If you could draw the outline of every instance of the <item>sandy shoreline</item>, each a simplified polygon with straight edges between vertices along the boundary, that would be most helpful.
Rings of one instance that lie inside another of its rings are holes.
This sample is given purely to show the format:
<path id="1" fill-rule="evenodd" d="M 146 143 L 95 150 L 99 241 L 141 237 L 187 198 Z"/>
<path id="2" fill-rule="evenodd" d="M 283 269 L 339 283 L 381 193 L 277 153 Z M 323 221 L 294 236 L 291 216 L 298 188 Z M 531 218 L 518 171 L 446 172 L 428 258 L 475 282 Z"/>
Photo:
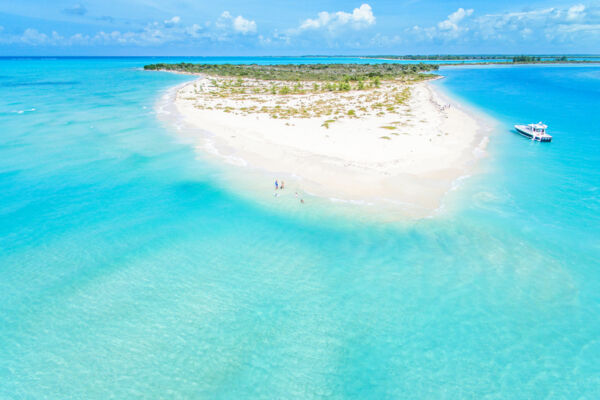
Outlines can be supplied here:
<path id="1" fill-rule="evenodd" d="M 203 77 L 177 88 L 167 100 L 174 115 L 170 119 L 176 121 L 200 153 L 209 158 L 216 158 L 232 166 L 231 171 L 252 169 L 259 172 L 258 176 L 263 182 L 256 186 L 263 190 L 276 178 L 286 180 L 286 185 L 296 191 L 330 199 L 373 204 L 382 203 L 398 205 L 409 215 L 426 216 L 439 207 L 444 194 L 450 190 L 455 180 L 469 174 L 477 158 L 481 157 L 487 142 L 481 121 L 454 103 L 427 82 L 410 84 L 410 97 L 391 112 L 383 112 L 373 106 L 369 108 L 363 92 L 278 95 L 256 95 L 233 99 L 210 95 L 212 78 Z M 275 110 L 287 107 L 306 107 L 318 103 L 331 104 L 337 100 L 346 108 L 338 111 L 336 117 L 296 115 L 281 118 L 268 114 L 268 106 L 284 104 Z M 403 87 L 384 86 L 380 89 L 365 92 L 383 96 L 399 92 Z M 362 115 L 347 115 L 359 109 L 366 111 L 357 113 Z M 246 112 L 253 104 L 258 111 Z"/>

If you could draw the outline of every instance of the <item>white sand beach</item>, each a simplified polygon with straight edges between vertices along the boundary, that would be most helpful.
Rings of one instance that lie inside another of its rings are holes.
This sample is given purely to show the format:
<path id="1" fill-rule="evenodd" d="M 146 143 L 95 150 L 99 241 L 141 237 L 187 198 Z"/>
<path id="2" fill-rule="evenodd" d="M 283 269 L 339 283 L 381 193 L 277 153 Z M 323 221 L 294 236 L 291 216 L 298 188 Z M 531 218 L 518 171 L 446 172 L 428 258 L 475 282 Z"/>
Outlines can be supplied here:
<path id="1" fill-rule="evenodd" d="M 227 86 L 227 78 L 202 77 L 178 89 L 174 99 L 174 108 L 192 133 L 192 138 L 198 150 L 212 156 L 217 154 L 223 161 L 241 168 L 253 168 L 264 173 L 264 179 L 270 182 L 275 176 L 286 180 L 287 184 L 312 195 L 343 200 L 375 203 L 382 202 L 398 204 L 424 215 L 439 207 L 441 200 L 457 178 L 467 175 L 487 143 L 479 120 L 446 98 L 427 82 L 411 83 L 385 82 L 378 88 L 342 92 L 310 91 L 308 82 L 295 94 L 264 93 L 256 89 L 266 82 L 249 80 L 237 81 L 242 90 L 229 89 L 225 95 L 220 88 Z"/>

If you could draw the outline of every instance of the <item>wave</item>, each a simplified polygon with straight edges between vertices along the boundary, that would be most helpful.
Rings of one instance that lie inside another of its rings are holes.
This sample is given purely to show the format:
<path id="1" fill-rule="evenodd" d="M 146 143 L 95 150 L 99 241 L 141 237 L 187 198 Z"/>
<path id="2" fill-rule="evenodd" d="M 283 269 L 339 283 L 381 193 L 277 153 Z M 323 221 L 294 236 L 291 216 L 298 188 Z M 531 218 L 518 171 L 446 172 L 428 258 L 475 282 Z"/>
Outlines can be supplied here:
<path id="1" fill-rule="evenodd" d="M 36 110 L 36 108 L 30 108 L 32 109 L 18 110 L 12 111 L 9 113 L 18 114 L 22 114 L 31 112 L 35 112 Z"/>

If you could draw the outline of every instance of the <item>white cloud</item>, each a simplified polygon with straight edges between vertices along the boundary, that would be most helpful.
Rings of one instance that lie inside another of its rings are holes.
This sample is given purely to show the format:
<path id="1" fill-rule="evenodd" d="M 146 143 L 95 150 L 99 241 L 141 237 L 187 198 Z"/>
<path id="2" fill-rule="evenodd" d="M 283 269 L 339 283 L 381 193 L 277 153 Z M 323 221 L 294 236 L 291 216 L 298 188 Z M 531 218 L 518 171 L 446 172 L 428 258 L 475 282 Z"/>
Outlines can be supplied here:
<path id="1" fill-rule="evenodd" d="M 254 33 L 257 31 L 257 26 L 255 22 L 255 21 L 246 19 L 241 16 L 241 15 L 236 17 L 233 21 L 233 26 L 234 30 L 243 34 Z"/>
<path id="2" fill-rule="evenodd" d="M 478 19 L 478 27 L 483 39 L 509 39 L 511 32 L 518 31 L 522 32 L 526 29 L 527 35 L 521 35 L 534 40 L 543 40 L 548 41 L 557 40 L 563 42 L 568 41 L 592 39 L 600 40 L 600 13 L 597 7 L 588 10 L 584 4 L 578 4 L 565 8 L 551 8 L 541 9 L 524 12 L 515 12 L 496 15 L 485 15 Z"/>
<path id="3" fill-rule="evenodd" d="M 229 11 L 224 11 L 220 17 L 217 21 L 215 25 L 219 28 L 224 30 L 228 29 L 232 29 L 234 32 L 245 35 L 257 32 L 257 25 L 255 21 L 247 19 L 240 15 L 234 18 Z"/>
<path id="4" fill-rule="evenodd" d="M 594 33 L 600 40 L 600 24 L 572 24 L 568 25 L 562 25 L 557 28 L 557 33 L 565 33 L 586 32 L 590 32 Z"/>
<path id="5" fill-rule="evenodd" d="M 367 25 L 371 25 L 375 23 L 376 18 L 373 14 L 372 9 L 369 4 L 362 4 L 361 6 L 353 11 L 352 18 L 354 22 L 363 23 Z"/>
<path id="6" fill-rule="evenodd" d="M 178 24 L 180 21 L 181 20 L 179 16 L 175 16 L 170 19 L 164 21 L 164 25 L 167 27 L 172 27 Z"/>
<path id="7" fill-rule="evenodd" d="M 255 21 L 247 19 L 240 15 L 234 17 L 226 10 L 214 23 L 207 21 L 201 24 L 196 23 L 189 25 L 184 25 L 180 17 L 176 16 L 160 21 L 150 22 L 136 30 L 126 31 L 115 30 L 111 31 L 101 31 L 91 34 L 76 33 L 68 37 L 64 37 L 56 32 L 47 33 L 41 32 L 34 28 L 29 28 L 19 34 L 4 34 L 0 26 L 0 43 L 9 44 L 22 44 L 30 46 L 76 46 L 97 45 L 156 46 L 168 43 L 191 43 L 201 41 L 214 43 L 232 41 L 240 35 L 248 35 L 250 41 L 257 30 L 257 25 Z"/>
<path id="8" fill-rule="evenodd" d="M 89 43 L 90 39 L 89 35 L 84 35 L 80 33 L 75 33 L 77 34 L 72 35 L 69 41 L 71 45 L 85 45 Z"/>
<path id="9" fill-rule="evenodd" d="M 190 26 L 185 28 L 185 32 L 191 37 L 194 38 L 200 38 L 203 31 L 203 27 L 198 24 L 194 24 Z"/>
<path id="10" fill-rule="evenodd" d="M 303 21 L 295 31 L 298 32 L 306 30 L 315 30 L 324 28 L 330 31 L 336 30 L 343 26 L 349 26 L 355 29 L 361 29 L 369 26 L 375 24 L 376 18 L 373 13 L 370 5 L 366 3 L 355 9 L 350 13 L 342 11 L 331 13 L 324 11 L 318 13 L 317 18 L 313 19 L 309 18 Z"/>
<path id="11" fill-rule="evenodd" d="M 474 11 L 473 9 L 466 9 L 460 8 L 453 13 L 449 15 L 447 19 L 437 24 L 440 30 L 449 31 L 447 30 L 455 31 L 459 30 L 459 24 L 464 18 L 472 15 Z"/>
<path id="12" fill-rule="evenodd" d="M 21 37 L 21 40 L 25 43 L 33 45 L 45 44 L 49 40 L 47 35 L 39 32 L 35 29 L 31 28 L 27 28 Z"/>
<path id="13" fill-rule="evenodd" d="M 564 42 L 578 39 L 587 40 L 600 39 L 598 28 L 600 21 L 600 11 L 598 7 L 589 8 L 582 4 L 577 4 L 569 7 L 559 8 L 554 7 L 537 9 L 526 11 L 509 12 L 498 14 L 488 14 L 476 17 L 473 10 L 460 8 L 435 25 L 428 27 L 415 26 L 404 31 L 419 41 L 441 41 L 445 42 L 470 41 L 479 43 L 483 40 L 495 40 L 505 43 L 512 42 L 516 43 L 521 40 L 542 41 L 547 42 L 556 39 Z"/>
<path id="14" fill-rule="evenodd" d="M 446 19 L 440 22 L 435 26 L 423 28 L 417 25 L 405 31 L 419 40 L 454 40 L 470 30 L 468 23 L 468 18 L 474 13 L 474 9 L 466 9 L 460 8 L 448 15 Z"/>
<path id="15" fill-rule="evenodd" d="M 402 36 L 398 35 L 389 36 L 385 35 L 378 33 L 371 38 L 368 44 L 368 48 L 388 48 L 396 46 L 406 41 Z"/>
<path id="16" fill-rule="evenodd" d="M 21 43 L 33 46 L 46 45 L 55 45 L 61 42 L 64 38 L 55 31 L 52 31 L 50 35 L 40 32 L 33 28 L 27 28 L 22 35 L 15 37 L 10 38 L 9 41 L 13 43 Z"/>
<path id="17" fill-rule="evenodd" d="M 216 24 L 224 28 L 226 27 L 226 21 L 230 21 L 232 18 L 232 16 L 229 11 L 224 11 L 221 15 L 219 19 L 217 20 Z"/>
<path id="18" fill-rule="evenodd" d="M 460 48 L 451 46 L 458 44 L 464 48 L 466 44 L 481 45 L 487 41 L 502 44 L 501 48 L 538 48 L 536 44 L 564 43 L 563 49 L 570 49 L 569 44 L 580 43 L 600 43 L 600 5 L 586 0 L 572 0 L 584 3 L 572 3 L 566 6 L 480 15 L 470 8 L 460 8 L 428 26 L 418 26 L 402 31 L 394 30 L 375 32 L 367 36 L 363 30 L 376 24 L 376 18 L 370 5 L 366 3 L 352 10 L 332 12 L 323 11 L 310 18 L 303 20 L 294 28 L 258 33 L 257 22 L 240 15 L 225 10 L 218 19 L 211 21 L 198 21 L 192 24 L 185 24 L 179 15 L 121 30 L 79 33 L 64 37 L 53 31 L 39 31 L 33 26 L 19 33 L 8 32 L 0 27 L 0 43 L 30 46 L 85 46 L 89 45 L 110 46 L 160 46 L 168 43 L 189 45 L 198 44 L 235 42 L 239 45 L 264 46 L 271 49 L 298 48 L 314 49 L 315 45 L 321 48 L 338 49 L 348 48 L 369 50 L 377 48 L 395 49 L 404 48 L 420 41 L 444 45 L 446 49 Z"/>
<path id="19" fill-rule="evenodd" d="M 579 4 L 571 7 L 567 10 L 567 15 L 566 19 L 569 21 L 573 21 L 585 17 L 585 12 L 584 12 L 586 8 L 583 4 Z"/>
<path id="20" fill-rule="evenodd" d="M 276 30 L 269 36 L 259 35 L 258 38 L 260 45 L 269 47 L 278 46 L 287 46 L 291 44 L 291 39 L 289 35 L 280 33 Z"/>
<path id="21" fill-rule="evenodd" d="M 307 29 L 317 29 L 324 26 L 328 24 L 331 19 L 330 14 L 327 12 L 320 12 L 317 18 L 315 19 L 307 19 L 300 25 L 300 29 L 302 30 Z"/>

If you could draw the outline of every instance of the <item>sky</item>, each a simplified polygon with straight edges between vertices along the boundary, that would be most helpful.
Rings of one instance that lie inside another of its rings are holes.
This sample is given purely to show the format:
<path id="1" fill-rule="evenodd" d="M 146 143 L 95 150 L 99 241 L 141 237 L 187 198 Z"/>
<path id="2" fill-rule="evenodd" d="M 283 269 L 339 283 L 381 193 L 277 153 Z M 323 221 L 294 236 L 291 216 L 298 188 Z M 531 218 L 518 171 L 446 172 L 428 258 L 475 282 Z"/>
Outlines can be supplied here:
<path id="1" fill-rule="evenodd" d="M 444 54 L 600 54 L 600 0 L 551 1 L 415 0 L 361 0 L 357 1 L 317 0 L 292 1 L 288 0 L 171 0 L 0 0 L 0 56 L 91 56 L 95 55 L 136 56 L 148 55 L 183 56 L 322 55 Z"/>

